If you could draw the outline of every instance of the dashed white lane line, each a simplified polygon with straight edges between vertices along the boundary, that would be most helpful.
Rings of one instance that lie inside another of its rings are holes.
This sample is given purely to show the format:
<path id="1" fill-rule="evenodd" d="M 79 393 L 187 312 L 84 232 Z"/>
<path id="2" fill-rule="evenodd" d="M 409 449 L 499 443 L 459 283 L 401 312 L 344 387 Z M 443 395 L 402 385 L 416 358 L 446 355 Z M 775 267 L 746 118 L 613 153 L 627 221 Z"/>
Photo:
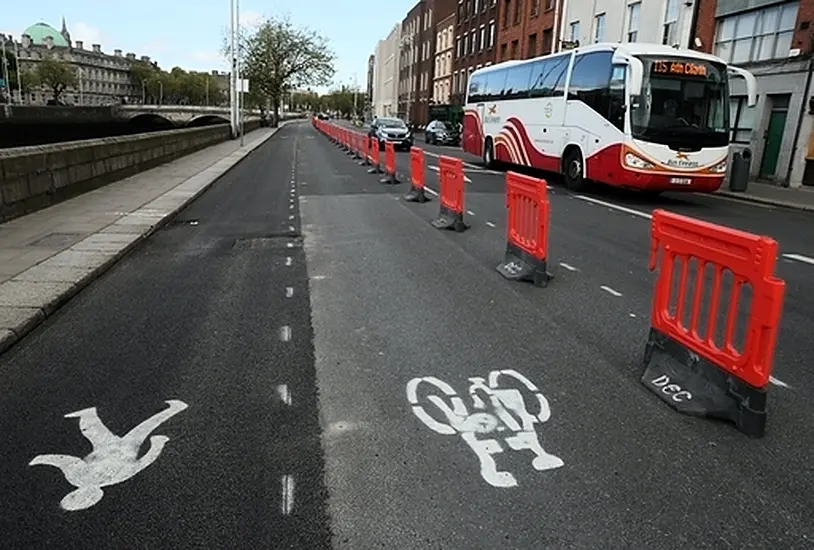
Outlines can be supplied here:
<path id="1" fill-rule="evenodd" d="M 489 169 L 470 163 L 463 161 L 463 165 L 471 169 L 479 171 L 496 175 L 503 175 L 501 172 Z M 442 155 L 425 150 L 424 151 L 425 155 L 432 156 L 430 157 L 438 158 Z M 459 158 L 452 155 L 444 155 L 450 157 Z"/>
<path id="2" fill-rule="evenodd" d="M 576 272 L 579 270 L 575 267 L 569 264 L 564 262 L 560 262 L 559 265 L 569 271 Z"/>
<path id="3" fill-rule="evenodd" d="M 287 385 L 288 384 L 282 384 L 277 386 L 277 391 L 278 395 L 283 403 L 290 406 L 292 402 L 291 394 Z"/>
<path id="4" fill-rule="evenodd" d="M 438 166 L 432 166 L 432 165 L 428 167 L 429 169 L 434 171 L 437 172 L 440 170 Z M 472 183 L 472 180 L 468 177 L 465 174 L 464 177 L 465 182 L 470 183 Z"/>
<path id="5" fill-rule="evenodd" d="M 622 293 L 619 292 L 610 287 L 604 285 L 600 287 L 601 289 L 616 297 L 621 297 Z"/>
<path id="6" fill-rule="evenodd" d="M 438 192 L 437 192 L 431 188 L 425 186 L 425 191 L 437 197 L 438 196 L 439 196 Z"/>
<path id="7" fill-rule="evenodd" d="M 647 213 L 625 207 L 593 198 L 581 195 L 574 195 L 575 198 L 581 200 L 591 203 L 607 207 L 622 212 L 647 219 L 652 219 L 652 215 Z"/>
<path id="8" fill-rule="evenodd" d="M 492 228 L 494 228 L 497 226 L 492 222 L 488 221 L 487 220 L 486 225 Z"/>
<path id="9" fill-rule="evenodd" d="M 290 220 L 294 220 L 295 218 L 296 217 L 292 214 L 290 214 L 288 219 Z"/>
<path id="10" fill-rule="evenodd" d="M 281 479 L 282 492 L 281 505 L 281 513 L 288 516 L 292 511 L 294 506 L 294 489 L 295 491 L 294 477 L 289 474 L 284 474 Z"/>
<path id="11" fill-rule="evenodd" d="M 793 260 L 812 265 L 814 265 L 814 258 L 798 254 L 782 254 L 782 257 Z"/>
<path id="12" fill-rule="evenodd" d="M 285 264 L 287 267 L 292 265 L 293 262 L 292 257 L 290 257 L 290 256 L 286 258 L 286 262 Z"/>
<path id="13" fill-rule="evenodd" d="M 280 330 L 280 337 L 282 341 L 287 342 L 291 340 L 292 332 L 291 327 L 288 325 L 284 325 Z"/>
<path id="14" fill-rule="evenodd" d="M 469 210 L 468 210 L 465 212 L 469 215 L 473 216 L 475 215 L 473 211 Z"/>
<path id="15" fill-rule="evenodd" d="M 290 203 L 289 208 L 291 210 L 295 209 L 294 208 L 294 204 L 292 203 L 294 202 Z"/>
<path id="16" fill-rule="evenodd" d="M 293 297 L 294 293 L 294 288 L 289 286 L 290 287 L 286 287 L 286 297 L 289 298 Z"/>
<path id="17" fill-rule="evenodd" d="M 769 378 L 770 383 L 784 388 L 791 389 L 791 386 L 784 382 L 772 376 L 770 376 L 770 380 Z"/>
<path id="18" fill-rule="evenodd" d="M 294 226 L 293 225 L 289 225 L 289 231 L 294 232 L 296 230 Z"/>

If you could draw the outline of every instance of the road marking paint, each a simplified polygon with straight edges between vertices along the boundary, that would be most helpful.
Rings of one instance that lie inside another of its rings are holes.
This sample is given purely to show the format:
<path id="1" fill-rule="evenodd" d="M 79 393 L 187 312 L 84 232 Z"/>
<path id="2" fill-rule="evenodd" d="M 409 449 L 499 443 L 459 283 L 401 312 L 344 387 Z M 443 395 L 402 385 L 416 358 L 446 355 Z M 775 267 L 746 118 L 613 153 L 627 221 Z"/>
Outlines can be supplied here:
<path id="1" fill-rule="evenodd" d="M 503 175 L 501 172 L 493 170 L 464 161 L 462 161 L 464 166 L 475 170 L 496 175 Z M 438 158 L 442 155 L 425 150 L 424 153 L 432 157 Z M 446 156 L 454 156 L 452 155 L 443 155 Z M 458 156 L 453 158 L 459 158 Z"/>
<path id="2" fill-rule="evenodd" d="M 634 318 L 638 317 L 635 315 L 637 314 L 635 314 L 631 312 L 630 314 L 629 312 L 629 317 Z"/>
<path id="3" fill-rule="evenodd" d="M 476 214 L 470 210 L 468 210 L 466 211 L 468 215 L 474 216 Z"/>
<path id="4" fill-rule="evenodd" d="M 600 287 L 600 288 L 605 291 L 616 297 L 621 297 L 622 293 L 619 292 L 610 287 L 604 285 Z"/>
<path id="5" fill-rule="evenodd" d="M 145 420 L 121 437 L 112 433 L 99 418 L 95 407 L 85 409 L 65 415 L 65 418 L 78 418 L 80 432 L 91 444 L 94 450 L 84 458 L 67 455 L 50 454 L 36 456 L 28 465 L 47 465 L 59 468 L 68 482 L 77 487 L 60 501 L 60 505 L 64 510 L 71 511 L 86 509 L 98 503 L 104 496 L 103 487 L 119 484 L 131 478 L 155 462 L 160 455 L 169 438 L 163 435 L 149 436 L 159 426 L 177 414 L 188 408 L 187 404 L 179 400 L 168 400 L 166 409 Z M 149 437 L 149 447 L 139 458 L 141 448 Z"/>
<path id="6" fill-rule="evenodd" d="M 559 265 L 564 268 L 568 270 L 573 272 L 577 272 L 579 270 L 575 267 L 571 266 L 571 265 L 564 262 L 560 262 Z"/>
<path id="7" fill-rule="evenodd" d="M 791 386 L 784 382 L 772 376 L 770 376 L 769 381 L 773 384 L 784 388 L 791 389 Z"/>
<path id="8" fill-rule="evenodd" d="M 295 488 L 294 477 L 289 474 L 284 474 L 281 479 L 282 492 L 281 507 L 281 511 L 284 515 L 288 515 L 292 512 L 294 505 L 294 492 Z"/>
<path id="9" fill-rule="evenodd" d="M 287 248 L 292 248 L 294 247 L 294 243 L 289 242 L 285 244 L 287 245 Z"/>
<path id="10" fill-rule="evenodd" d="M 438 166 L 434 166 L 430 165 L 432 166 L 428 166 L 429 169 L 435 171 L 435 172 L 439 172 L 440 168 Z M 464 177 L 464 181 L 468 183 L 472 183 L 472 180 L 468 177 L 465 174 Z"/>
<path id="11" fill-rule="evenodd" d="M 496 226 L 495 224 L 487 220 L 486 225 L 492 228 L 495 228 Z"/>
<path id="12" fill-rule="evenodd" d="M 283 403 L 290 406 L 292 402 L 291 395 L 287 384 L 282 384 L 277 386 L 277 391 L 279 396 Z"/>
<path id="13" fill-rule="evenodd" d="M 431 430 L 442 435 L 459 435 L 475 454 L 480 462 L 479 471 L 485 482 L 495 487 L 505 488 L 518 486 L 517 478 L 509 471 L 499 471 L 494 456 L 506 450 L 530 451 L 535 455 L 530 465 L 537 471 L 555 469 L 565 465 L 561 459 L 545 451 L 540 443 L 535 424 L 547 422 L 551 414 L 548 402 L 535 385 L 519 372 L 510 369 L 492 371 L 485 377 L 471 377 L 468 392 L 472 402 L 472 409 L 468 409 L 462 397 L 447 382 L 431 376 L 414 378 L 407 384 L 406 393 L 414 415 Z M 540 411 L 534 416 L 527 408 L 527 401 L 535 403 L 534 408 Z M 420 400 L 418 389 L 422 383 L 430 393 L 422 392 Z M 513 379 L 510 387 L 504 384 L 509 378 Z M 525 386 L 524 390 L 517 389 L 518 382 Z M 446 418 L 442 422 L 435 418 Z M 438 410 L 427 411 L 433 407 Z"/>
<path id="14" fill-rule="evenodd" d="M 289 287 L 291 286 L 287 287 L 286 288 L 286 297 L 289 298 L 293 297 L 294 293 L 294 291 L 293 287 Z"/>
<path id="15" fill-rule="evenodd" d="M 286 258 L 286 266 L 291 266 L 293 261 L 291 256 L 290 258 L 290 256 Z"/>
<path id="16" fill-rule="evenodd" d="M 812 265 L 814 265 L 814 258 L 802 255 L 796 254 L 782 254 L 783 257 Z"/>
<path id="17" fill-rule="evenodd" d="M 652 215 L 647 213 L 625 207 L 582 195 L 575 195 L 575 198 L 592 203 L 600 205 L 646 219 L 652 219 Z"/>
<path id="18" fill-rule="evenodd" d="M 435 196 L 439 196 L 439 193 L 434 190 L 433 189 L 426 186 L 425 187 L 425 191 Z"/>
<path id="19" fill-rule="evenodd" d="M 294 220 L 295 216 L 292 214 L 290 214 L 288 219 L 290 220 Z"/>
<path id="20" fill-rule="evenodd" d="M 287 342 L 291 340 L 292 332 L 291 327 L 288 325 L 284 325 L 280 330 L 280 337 L 282 341 Z"/>
<path id="21" fill-rule="evenodd" d="M 294 226 L 293 225 L 289 225 L 289 231 L 293 231 L 292 232 L 296 230 Z"/>

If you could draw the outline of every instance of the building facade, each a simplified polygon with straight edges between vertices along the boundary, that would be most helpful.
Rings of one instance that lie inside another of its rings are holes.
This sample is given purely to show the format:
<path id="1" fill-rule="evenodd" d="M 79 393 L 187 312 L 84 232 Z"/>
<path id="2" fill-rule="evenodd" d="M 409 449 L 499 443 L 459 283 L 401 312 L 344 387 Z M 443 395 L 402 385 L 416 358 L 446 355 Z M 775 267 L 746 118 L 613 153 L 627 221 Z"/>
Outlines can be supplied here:
<path id="1" fill-rule="evenodd" d="M 401 25 L 396 24 L 385 39 L 378 42 L 374 55 L 373 82 L 373 116 L 396 116 L 399 108 L 399 77 L 400 69 L 399 60 L 401 33 Z"/>
<path id="2" fill-rule="evenodd" d="M 420 0 L 409 12 L 401 24 L 401 33 L 399 91 L 399 116 L 409 123 L 419 127 L 426 124 L 427 111 L 426 107 L 429 100 L 432 80 L 432 66 L 434 58 L 434 41 L 432 5 L 431 0 Z"/>
<path id="3" fill-rule="evenodd" d="M 753 73 L 757 80 L 758 102 L 754 108 L 747 107 L 743 79 L 730 78 L 730 115 L 731 139 L 737 147 L 751 149 L 751 176 L 756 179 L 787 186 L 814 185 L 814 137 L 812 133 L 811 99 L 814 94 L 812 83 L 812 20 L 814 16 L 814 0 L 779 1 L 775 0 L 704 0 L 700 5 L 691 41 L 698 49 L 717 55 L 729 63 L 743 67 Z"/>
<path id="4" fill-rule="evenodd" d="M 493 64 L 496 59 L 497 43 L 496 39 L 497 17 L 497 0 L 459 0 L 456 13 L 455 47 L 453 67 L 451 103 L 460 104 L 464 102 L 469 75 L 476 69 Z"/>
<path id="5" fill-rule="evenodd" d="M 496 60 L 498 62 L 513 59 L 526 59 L 555 52 L 561 38 L 559 33 L 563 0 L 503 0 L 499 0 L 497 35 L 498 50 Z"/>
<path id="6" fill-rule="evenodd" d="M 436 27 L 435 58 L 433 73 L 433 103 L 440 104 L 449 104 L 451 95 L 455 40 L 455 21 L 456 15 L 454 11 L 437 23 Z"/>

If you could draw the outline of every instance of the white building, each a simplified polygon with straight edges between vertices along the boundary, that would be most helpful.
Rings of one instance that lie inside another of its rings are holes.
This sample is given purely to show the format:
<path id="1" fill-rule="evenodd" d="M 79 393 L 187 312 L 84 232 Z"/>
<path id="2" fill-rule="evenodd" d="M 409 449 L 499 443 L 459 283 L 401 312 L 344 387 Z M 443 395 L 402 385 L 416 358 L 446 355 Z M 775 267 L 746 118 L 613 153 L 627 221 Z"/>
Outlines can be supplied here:
<path id="1" fill-rule="evenodd" d="M 688 47 L 693 21 L 693 2 L 682 0 L 564 0 L 561 24 L 563 31 L 563 39 L 567 41 L 578 41 L 582 45 L 601 42 L 635 42 L 656 43 Z"/>
<path id="2" fill-rule="evenodd" d="M 385 39 L 378 42 L 374 56 L 373 97 L 373 116 L 396 116 L 398 109 L 399 52 L 401 26 L 397 23 Z"/>

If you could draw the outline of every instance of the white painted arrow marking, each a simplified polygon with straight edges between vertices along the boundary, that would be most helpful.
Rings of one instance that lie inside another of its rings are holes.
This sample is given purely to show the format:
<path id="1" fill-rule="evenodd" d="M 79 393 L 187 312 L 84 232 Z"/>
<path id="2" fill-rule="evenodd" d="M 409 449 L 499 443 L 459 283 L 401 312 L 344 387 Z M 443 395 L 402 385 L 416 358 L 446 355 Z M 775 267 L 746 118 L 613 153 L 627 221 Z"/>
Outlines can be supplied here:
<path id="1" fill-rule="evenodd" d="M 137 458 L 143 444 L 149 435 L 163 423 L 189 406 L 180 400 L 168 400 L 169 407 L 144 421 L 122 437 L 116 436 L 100 420 L 95 407 L 86 409 L 65 415 L 66 418 L 79 418 L 80 430 L 93 446 L 93 451 L 84 458 L 67 455 L 38 455 L 28 465 L 48 465 L 60 468 L 68 481 L 77 488 L 62 499 L 60 504 L 63 509 L 73 511 L 89 508 L 99 502 L 105 496 L 102 487 L 123 483 L 153 463 L 158 457 L 169 439 L 165 436 L 153 436 L 149 438 L 150 446 L 141 458 Z"/>

